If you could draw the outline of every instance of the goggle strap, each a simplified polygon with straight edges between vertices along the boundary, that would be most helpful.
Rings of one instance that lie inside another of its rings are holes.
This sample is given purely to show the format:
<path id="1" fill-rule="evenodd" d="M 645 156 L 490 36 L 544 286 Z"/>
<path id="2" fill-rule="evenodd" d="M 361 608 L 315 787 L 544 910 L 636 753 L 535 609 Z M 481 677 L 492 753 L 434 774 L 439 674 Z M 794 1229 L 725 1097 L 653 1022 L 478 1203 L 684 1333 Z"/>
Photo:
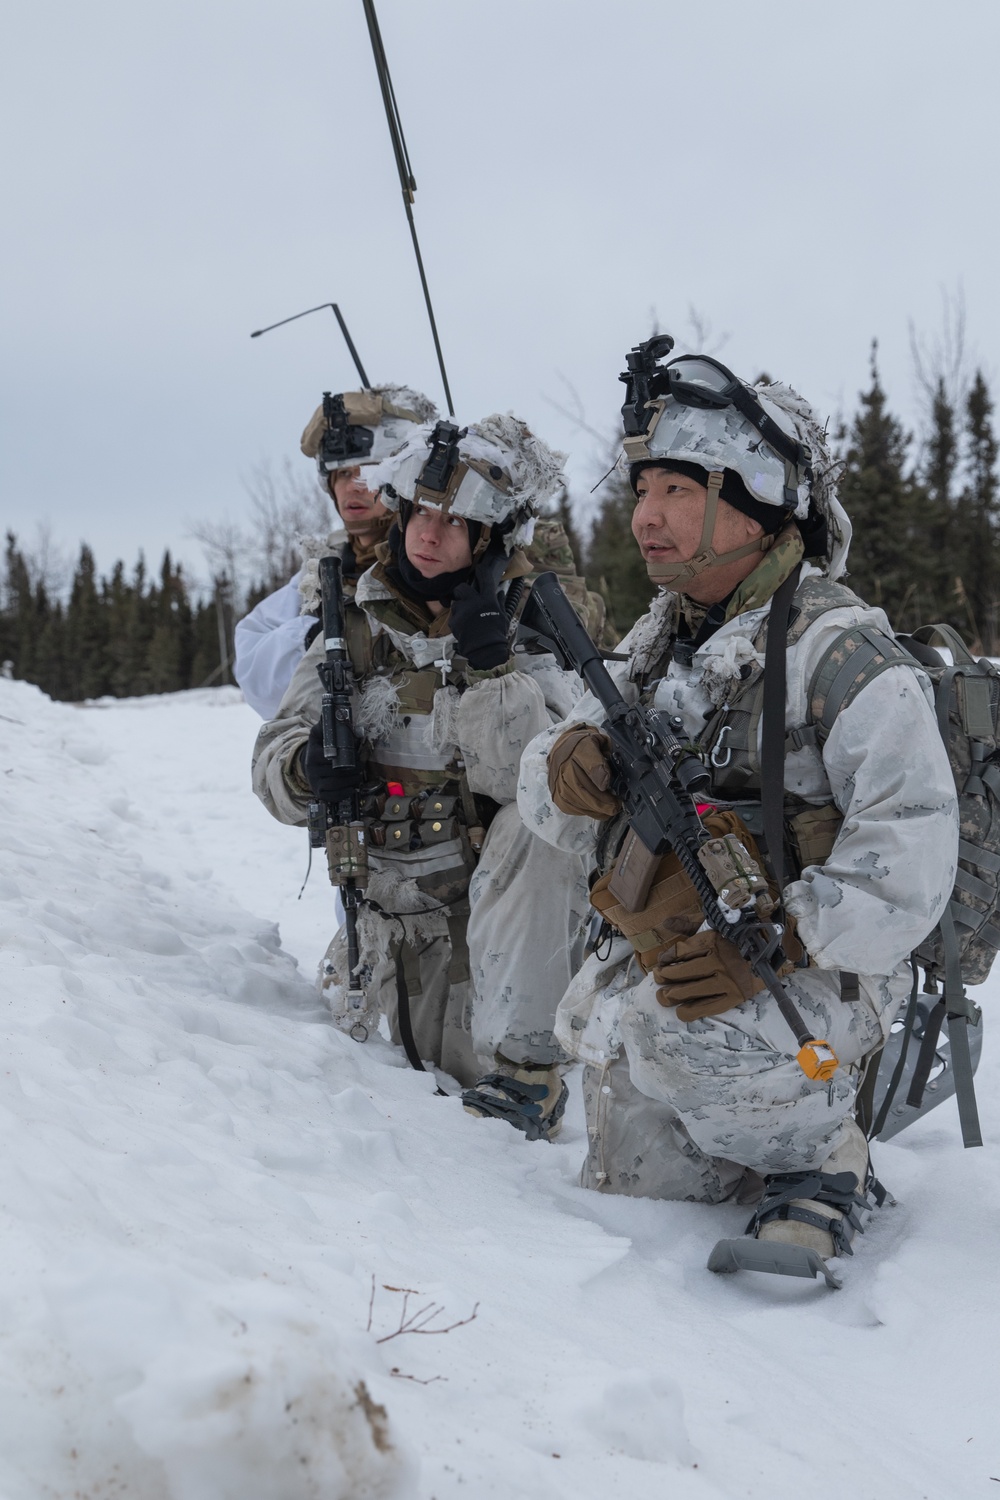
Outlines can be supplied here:
<path id="1" fill-rule="evenodd" d="M 754 393 L 737 381 L 731 395 L 731 402 L 785 461 L 797 466 L 805 462 L 808 456 L 807 451 L 799 440 L 784 431 L 767 413 Z"/>
<path id="2" fill-rule="evenodd" d="M 783 493 L 785 506 L 794 511 L 798 505 L 798 484 L 799 472 L 796 466 L 785 460 L 785 481 Z"/>

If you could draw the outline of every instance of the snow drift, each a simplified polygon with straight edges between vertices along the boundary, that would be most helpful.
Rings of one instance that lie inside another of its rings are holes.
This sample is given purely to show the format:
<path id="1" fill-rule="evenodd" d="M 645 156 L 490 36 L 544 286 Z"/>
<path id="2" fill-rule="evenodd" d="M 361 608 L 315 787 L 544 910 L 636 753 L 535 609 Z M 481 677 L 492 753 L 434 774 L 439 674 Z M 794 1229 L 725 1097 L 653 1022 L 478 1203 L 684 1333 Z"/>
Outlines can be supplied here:
<path id="1" fill-rule="evenodd" d="M 530 1144 L 500 1122 L 473 1120 L 380 1037 L 360 1048 L 329 1026 L 310 980 L 332 924 L 333 896 L 318 868 L 299 903 L 305 836 L 274 823 L 249 794 L 249 756 L 257 722 L 233 690 L 76 707 L 53 704 L 26 684 L 0 680 L 0 1122 L 0 1494 L 4 1500 L 339 1500 L 501 1500 L 658 1500 L 971 1498 L 1000 1473 L 995 1363 L 1000 1317 L 992 1296 L 999 1198 L 993 981 L 982 989 L 989 1030 L 978 1085 L 987 1148 L 963 1153 L 951 1104 L 877 1151 L 878 1172 L 900 1201 L 859 1238 L 843 1292 L 768 1277 L 713 1278 L 704 1263 L 715 1238 L 741 1232 L 746 1211 L 600 1197 L 575 1185 L 583 1144 L 575 1090 L 563 1142 Z"/>

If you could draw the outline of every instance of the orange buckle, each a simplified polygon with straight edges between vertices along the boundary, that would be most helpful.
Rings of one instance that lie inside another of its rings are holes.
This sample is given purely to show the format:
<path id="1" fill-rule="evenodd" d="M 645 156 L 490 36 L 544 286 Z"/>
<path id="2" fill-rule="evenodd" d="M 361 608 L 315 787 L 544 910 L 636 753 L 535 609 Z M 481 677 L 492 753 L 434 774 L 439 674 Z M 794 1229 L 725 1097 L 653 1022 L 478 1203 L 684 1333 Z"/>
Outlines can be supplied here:
<path id="1" fill-rule="evenodd" d="M 839 1066 L 839 1061 L 834 1051 L 825 1040 L 811 1039 L 802 1046 L 797 1055 L 797 1062 L 808 1078 L 817 1081 L 826 1081 L 833 1077 Z"/>

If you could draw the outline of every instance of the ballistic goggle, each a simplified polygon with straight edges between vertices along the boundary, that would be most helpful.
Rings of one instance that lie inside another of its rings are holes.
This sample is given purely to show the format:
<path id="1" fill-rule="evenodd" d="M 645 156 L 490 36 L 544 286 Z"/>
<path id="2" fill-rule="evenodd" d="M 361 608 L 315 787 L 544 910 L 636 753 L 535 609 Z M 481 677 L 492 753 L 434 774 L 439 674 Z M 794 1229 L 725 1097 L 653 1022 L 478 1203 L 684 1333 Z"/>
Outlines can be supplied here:
<path id="1" fill-rule="evenodd" d="M 371 427 L 350 422 L 342 393 L 334 395 L 325 391 L 323 398 L 324 429 L 320 442 L 318 461 L 320 467 L 330 469 L 361 463 L 367 458 L 373 447 L 374 433 Z"/>
<path id="2" fill-rule="evenodd" d="M 681 406 L 717 410 L 732 406 L 753 426 L 782 459 L 797 469 L 805 467 L 811 462 L 808 448 L 782 428 L 767 412 L 754 392 L 718 360 L 705 355 L 682 355 L 666 364 L 661 363 L 675 345 L 671 335 L 659 335 L 633 348 L 626 356 L 627 370 L 618 377 L 626 384 L 627 392 L 622 414 L 626 438 L 645 435 L 655 414 L 653 402 L 669 397 Z"/>

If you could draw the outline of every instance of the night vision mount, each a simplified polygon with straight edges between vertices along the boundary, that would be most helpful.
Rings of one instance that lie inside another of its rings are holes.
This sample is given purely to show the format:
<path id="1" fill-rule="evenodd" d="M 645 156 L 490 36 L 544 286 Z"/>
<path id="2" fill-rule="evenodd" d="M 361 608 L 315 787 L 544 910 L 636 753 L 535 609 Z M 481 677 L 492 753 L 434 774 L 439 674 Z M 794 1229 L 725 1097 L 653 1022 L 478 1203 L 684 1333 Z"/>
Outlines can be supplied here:
<path id="1" fill-rule="evenodd" d="M 454 471 L 460 461 L 459 444 L 467 429 L 461 429 L 453 423 L 441 419 L 436 425 L 430 439 L 431 446 L 430 453 L 421 471 L 419 482 L 422 489 L 443 493 L 447 491 Z"/>
<path id="2" fill-rule="evenodd" d="M 619 379 L 626 384 L 626 397 L 622 412 L 625 436 L 637 436 L 646 432 L 652 414 L 650 403 L 668 391 L 668 380 L 659 362 L 673 351 L 675 340 L 670 334 L 660 334 L 634 347 L 626 355 L 627 370 L 619 375 Z"/>
<path id="3" fill-rule="evenodd" d="M 333 395 L 329 392 L 323 392 L 323 411 L 325 426 L 320 446 L 319 464 L 326 469 L 361 462 L 371 453 L 374 441 L 374 433 L 369 426 L 350 424 L 342 393 Z"/>

